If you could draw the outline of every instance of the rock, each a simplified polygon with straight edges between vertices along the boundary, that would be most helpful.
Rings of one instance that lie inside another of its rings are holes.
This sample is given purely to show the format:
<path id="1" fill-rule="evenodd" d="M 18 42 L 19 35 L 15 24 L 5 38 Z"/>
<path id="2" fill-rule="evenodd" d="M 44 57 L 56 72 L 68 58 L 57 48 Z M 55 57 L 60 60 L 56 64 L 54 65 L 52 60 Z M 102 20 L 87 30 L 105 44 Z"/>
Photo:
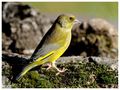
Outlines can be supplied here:
<path id="1" fill-rule="evenodd" d="M 3 37 L 2 38 L 3 50 L 11 50 L 12 52 L 21 53 L 25 53 L 22 51 L 27 50 L 35 49 L 42 38 L 43 36 L 51 26 L 51 21 L 44 15 L 43 15 L 32 8 L 30 6 L 21 4 L 22 3 L 16 3 L 11 2 L 7 3 L 3 3 L 2 12 L 2 21 L 3 25 L 2 32 Z"/>
<path id="2" fill-rule="evenodd" d="M 2 88 L 11 88 L 11 85 L 9 80 L 6 76 L 2 76 Z"/>
<path id="3" fill-rule="evenodd" d="M 98 19 L 93 19 L 89 21 L 89 23 L 93 28 L 95 31 L 99 33 L 99 32 L 105 34 L 109 36 L 109 37 L 112 41 L 112 43 L 113 41 L 112 46 L 117 49 L 118 47 L 118 40 L 117 42 L 118 38 L 118 33 L 117 35 L 118 32 L 115 28 L 115 27 L 105 20 L 104 19 L 96 18 Z M 107 33 L 108 34 L 106 34 L 106 33 Z M 114 40 L 115 40 L 115 41 L 114 42 Z"/>
<path id="4" fill-rule="evenodd" d="M 88 21 L 84 21 L 80 24 L 76 24 L 73 28 L 72 33 L 72 39 L 71 43 L 69 47 L 65 53 L 64 55 L 67 56 L 75 55 L 90 56 L 95 56 L 110 57 L 114 58 L 118 57 L 118 38 L 117 31 L 110 23 L 105 20 L 101 19 L 99 19 L 95 18 L 97 19 L 92 19 Z"/>
<path id="5" fill-rule="evenodd" d="M 41 67 L 39 66 L 27 72 L 20 80 L 16 81 L 14 79 L 21 71 L 21 69 L 29 63 L 28 57 L 24 58 L 20 55 L 16 55 L 12 54 L 12 55 L 3 54 L 2 57 L 2 81 L 3 79 L 2 83 L 4 88 L 14 87 L 15 88 L 31 88 L 29 87 L 36 88 L 58 88 L 67 87 L 65 88 L 71 87 L 78 88 L 83 87 L 81 88 L 89 87 L 87 88 L 94 87 L 104 87 L 105 84 L 105 86 L 110 88 L 110 87 L 114 88 L 118 87 L 118 68 L 113 69 L 112 70 L 111 65 L 117 65 L 116 60 L 110 59 L 112 58 L 102 57 L 84 57 L 78 56 L 66 57 L 62 57 L 57 60 L 56 64 L 58 67 L 58 68 L 62 69 L 63 67 L 67 69 L 65 72 L 57 76 L 56 75 L 57 71 L 52 68 L 48 70 L 45 69 L 48 68 L 43 66 Z"/>

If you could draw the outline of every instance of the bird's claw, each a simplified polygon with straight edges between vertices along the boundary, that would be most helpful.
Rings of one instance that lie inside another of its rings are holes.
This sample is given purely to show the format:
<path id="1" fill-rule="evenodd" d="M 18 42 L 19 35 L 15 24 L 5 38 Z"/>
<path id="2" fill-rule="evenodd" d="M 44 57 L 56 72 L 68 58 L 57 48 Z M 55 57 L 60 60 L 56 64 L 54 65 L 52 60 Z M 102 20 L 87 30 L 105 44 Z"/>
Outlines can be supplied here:
<path id="1" fill-rule="evenodd" d="M 57 70 L 59 71 L 55 74 L 58 75 L 59 75 L 59 74 L 64 72 L 68 69 L 63 68 L 62 70 Z"/>
<path id="2" fill-rule="evenodd" d="M 48 66 L 46 70 L 49 70 L 52 66 L 52 65 L 48 63 L 47 66 L 48 64 Z"/>

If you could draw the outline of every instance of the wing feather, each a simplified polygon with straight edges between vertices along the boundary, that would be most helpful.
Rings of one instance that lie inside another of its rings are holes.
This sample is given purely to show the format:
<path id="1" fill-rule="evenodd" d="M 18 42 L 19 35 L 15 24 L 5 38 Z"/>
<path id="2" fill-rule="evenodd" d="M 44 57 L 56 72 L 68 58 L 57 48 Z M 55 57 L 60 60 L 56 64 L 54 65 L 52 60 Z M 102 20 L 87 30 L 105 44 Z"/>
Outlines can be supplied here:
<path id="1" fill-rule="evenodd" d="M 49 56 L 50 55 L 54 53 L 54 51 L 58 49 L 59 47 L 59 45 L 53 44 L 47 44 L 49 45 L 45 45 L 38 50 L 37 52 L 32 55 L 31 59 L 34 61 L 36 61 L 38 58 L 43 57 L 44 57 L 44 58 Z"/>
<path id="2" fill-rule="evenodd" d="M 58 50 L 56 49 L 60 48 L 60 45 L 57 44 L 52 42 L 52 43 L 48 41 L 50 40 L 52 35 L 53 35 L 55 28 L 54 30 L 55 26 L 54 24 L 50 29 L 44 36 L 40 43 L 35 50 L 30 59 L 30 60 L 35 61 L 39 58 L 44 57 L 46 56 L 44 55 L 46 55 L 52 52 L 53 54 L 53 51 Z M 46 43 L 46 41 L 47 41 L 47 42 Z M 49 42 L 49 43 L 48 44 L 48 42 Z M 51 55 L 52 54 L 50 54 L 50 55 Z"/>

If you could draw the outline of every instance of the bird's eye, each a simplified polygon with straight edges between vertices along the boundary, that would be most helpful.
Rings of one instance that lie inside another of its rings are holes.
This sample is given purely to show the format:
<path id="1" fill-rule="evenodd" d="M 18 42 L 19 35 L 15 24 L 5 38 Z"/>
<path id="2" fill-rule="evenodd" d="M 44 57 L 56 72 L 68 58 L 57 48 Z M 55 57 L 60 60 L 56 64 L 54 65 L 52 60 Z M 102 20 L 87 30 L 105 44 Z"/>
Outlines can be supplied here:
<path id="1" fill-rule="evenodd" d="M 70 21 L 73 21 L 75 19 L 73 17 L 69 17 Z"/>

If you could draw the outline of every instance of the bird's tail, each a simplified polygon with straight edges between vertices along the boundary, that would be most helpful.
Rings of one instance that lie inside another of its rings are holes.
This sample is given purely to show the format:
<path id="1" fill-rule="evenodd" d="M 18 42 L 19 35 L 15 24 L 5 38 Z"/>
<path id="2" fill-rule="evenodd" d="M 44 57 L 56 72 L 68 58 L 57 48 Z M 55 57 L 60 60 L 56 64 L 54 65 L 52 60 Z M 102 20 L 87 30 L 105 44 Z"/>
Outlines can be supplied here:
<path id="1" fill-rule="evenodd" d="M 24 75 L 31 69 L 37 66 L 45 63 L 45 61 L 43 60 L 39 61 L 36 61 L 28 65 L 24 68 L 23 69 L 21 73 L 14 79 L 18 80 L 19 79 Z"/>

